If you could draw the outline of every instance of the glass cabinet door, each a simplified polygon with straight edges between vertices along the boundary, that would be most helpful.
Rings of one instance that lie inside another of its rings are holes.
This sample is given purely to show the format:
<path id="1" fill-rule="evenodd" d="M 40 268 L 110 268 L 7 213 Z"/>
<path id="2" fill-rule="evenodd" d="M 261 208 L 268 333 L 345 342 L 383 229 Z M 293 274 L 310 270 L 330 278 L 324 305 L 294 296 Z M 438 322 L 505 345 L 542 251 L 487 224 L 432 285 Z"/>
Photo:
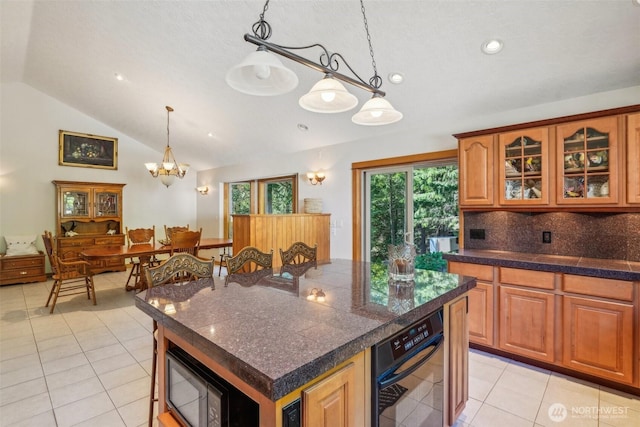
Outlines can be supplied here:
<path id="1" fill-rule="evenodd" d="M 89 209 L 90 204 L 89 197 L 89 192 L 85 191 L 76 191 L 71 190 L 62 192 L 62 217 L 89 217 L 90 214 Z"/>
<path id="2" fill-rule="evenodd" d="M 96 191 L 95 196 L 95 217 L 118 217 L 119 213 L 120 193 L 115 192 L 101 191 Z"/>
<path id="3" fill-rule="evenodd" d="M 501 204 L 548 204 L 549 199 L 548 182 L 548 130 L 543 128 L 501 134 L 499 138 L 500 170 L 499 192 Z"/>
<path id="4" fill-rule="evenodd" d="M 616 138 L 616 119 L 602 119 L 559 127 L 558 135 L 560 156 L 559 163 L 561 174 L 559 183 L 562 187 L 559 193 L 558 203 L 609 203 L 617 201 Z"/>

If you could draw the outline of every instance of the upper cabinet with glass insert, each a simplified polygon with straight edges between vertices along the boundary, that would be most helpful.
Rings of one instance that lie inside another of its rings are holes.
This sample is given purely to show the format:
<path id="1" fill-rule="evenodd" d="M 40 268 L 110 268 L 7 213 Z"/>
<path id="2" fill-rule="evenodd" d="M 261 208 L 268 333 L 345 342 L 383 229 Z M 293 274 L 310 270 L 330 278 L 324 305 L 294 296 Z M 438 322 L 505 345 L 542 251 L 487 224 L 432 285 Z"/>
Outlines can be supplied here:
<path id="1" fill-rule="evenodd" d="M 605 204 L 618 202 L 618 177 L 619 171 L 617 163 L 617 133 L 618 125 L 616 117 L 612 117 L 567 124 L 557 127 L 557 168 L 558 172 L 557 199 L 557 204 Z"/>
<path id="2" fill-rule="evenodd" d="M 57 199 L 57 209 L 56 234 L 60 236 L 91 235 L 122 235 L 122 201 L 124 184 L 98 183 L 67 181 L 52 181 L 56 185 Z"/>
<path id="3" fill-rule="evenodd" d="M 499 199 L 501 205 L 549 205 L 549 135 L 548 128 L 536 128 L 500 134 L 499 139 Z"/>

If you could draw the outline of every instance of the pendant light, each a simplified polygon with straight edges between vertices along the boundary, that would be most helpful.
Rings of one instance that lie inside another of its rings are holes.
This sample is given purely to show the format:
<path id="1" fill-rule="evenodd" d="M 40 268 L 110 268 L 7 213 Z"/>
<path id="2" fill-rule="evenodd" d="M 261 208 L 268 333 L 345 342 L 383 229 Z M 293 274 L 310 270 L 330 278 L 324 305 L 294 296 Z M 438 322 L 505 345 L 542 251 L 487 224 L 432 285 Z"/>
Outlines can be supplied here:
<path id="1" fill-rule="evenodd" d="M 172 107 L 166 105 L 167 115 L 167 145 L 165 149 L 162 161 L 159 166 L 157 163 L 145 163 L 145 166 L 150 173 L 155 178 L 160 177 L 162 184 L 168 187 L 173 183 L 176 177 L 182 179 L 185 175 L 189 167 L 189 164 L 183 163 L 177 163 L 171 149 L 170 144 L 169 119 L 169 114 L 174 111 Z"/>
<path id="2" fill-rule="evenodd" d="M 298 84 L 298 77 L 294 72 L 284 66 L 280 60 L 272 53 L 268 52 L 264 46 L 260 46 L 257 51 L 251 53 L 240 63 L 229 70 L 226 76 L 226 80 L 229 85 L 240 92 L 251 95 L 264 96 L 270 96 L 284 94 L 296 88 Z"/>
<path id="3" fill-rule="evenodd" d="M 340 53 L 334 52 L 330 53 L 322 44 L 316 43 L 307 46 L 287 47 L 266 41 L 271 37 L 271 25 L 263 19 L 269 6 L 269 0 L 266 0 L 258 21 L 252 25 L 253 34 L 244 34 L 245 41 L 258 45 L 258 50 L 249 55 L 244 61 L 229 70 L 226 76 L 226 81 L 230 86 L 243 93 L 262 96 L 282 94 L 291 90 L 297 86 L 299 80 L 292 71 L 283 66 L 274 54 L 287 58 L 324 74 L 324 78 L 315 84 L 308 93 L 299 98 L 299 105 L 309 111 L 321 113 L 337 113 L 347 111 L 355 107 L 358 101 L 355 95 L 348 92 L 343 82 L 372 93 L 374 97 L 351 119 L 354 123 L 364 125 L 382 125 L 396 122 L 404 117 L 391 104 L 383 99 L 385 92 L 381 90 L 382 80 L 378 75 L 363 0 L 360 0 L 361 7 L 374 74 L 367 83 L 357 74 Z M 321 49 L 320 60 L 316 62 L 294 53 L 294 50 Z M 338 72 L 339 65 L 343 65 L 351 72 L 350 76 Z"/>
<path id="4" fill-rule="evenodd" d="M 359 112 L 352 117 L 352 122 L 356 124 L 368 126 L 375 126 L 389 124 L 396 122 L 402 119 L 403 115 L 402 113 L 394 109 L 392 105 L 384 98 L 376 94 L 374 94 L 372 98 L 367 101 L 362 107 Z"/>
<path id="5" fill-rule="evenodd" d="M 299 105 L 303 108 L 309 111 L 321 113 L 337 113 L 347 111 L 353 108 L 357 105 L 358 101 L 357 97 L 347 91 L 343 84 L 333 78 L 331 74 L 327 73 L 324 78 L 315 84 L 308 93 L 302 96 L 299 100 Z"/>

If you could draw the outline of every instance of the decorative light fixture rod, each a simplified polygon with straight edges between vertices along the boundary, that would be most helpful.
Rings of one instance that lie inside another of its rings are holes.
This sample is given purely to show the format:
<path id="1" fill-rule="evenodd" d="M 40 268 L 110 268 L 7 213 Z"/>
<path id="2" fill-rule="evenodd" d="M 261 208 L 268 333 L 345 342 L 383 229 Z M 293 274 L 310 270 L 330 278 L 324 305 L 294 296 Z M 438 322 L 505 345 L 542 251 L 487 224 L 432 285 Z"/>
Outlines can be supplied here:
<path id="1" fill-rule="evenodd" d="M 367 84 L 351 67 L 341 54 L 337 53 L 333 53 L 329 54 L 328 50 L 321 44 L 315 44 L 307 46 L 297 47 L 288 47 L 282 46 L 269 42 L 262 38 L 256 35 L 247 34 L 243 35 L 245 40 L 258 46 L 262 46 L 267 50 L 282 56 L 313 69 L 317 71 L 329 74 L 336 79 L 340 80 L 364 90 L 384 97 L 386 93 L 375 86 L 375 83 Z M 294 50 L 308 49 L 318 47 L 324 51 L 320 57 L 320 64 L 289 51 Z M 337 71 L 339 66 L 338 57 L 357 79 L 352 78 Z M 262 21 L 267 25 L 266 21 Z"/>

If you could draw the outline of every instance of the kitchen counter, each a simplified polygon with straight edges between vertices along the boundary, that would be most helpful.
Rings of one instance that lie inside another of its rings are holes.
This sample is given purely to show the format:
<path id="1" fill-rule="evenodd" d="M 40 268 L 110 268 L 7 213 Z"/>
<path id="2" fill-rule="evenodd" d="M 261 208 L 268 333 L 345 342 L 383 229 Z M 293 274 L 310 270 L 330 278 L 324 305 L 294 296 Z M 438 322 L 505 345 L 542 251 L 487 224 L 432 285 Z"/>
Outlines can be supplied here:
<path id="1" fill-rule="evenodd" d="M 493 250 L 474 250 L 462 249 L 457 253 L 444 253 L 442 257 L 449 261 L 455 261 L 469 263 L 490 265 L 504 267 L 519 268 L 531 270 L 556 272 L 579 275 L 631 281 L 640 281 L 640 262 L 633 262 L 629 261 L 552 255 L 514 252 Z"/>
<path id="2" fill-rule="evenodd" d="M 276 401 L 292 391 L 413 322 L 433 312 L 475 286 L 475 278 L 431 271 L 417 271 L 414 286 L 396 286 L 387 282 L 385 271 L 379 280 L 372 280 L 369 263 L 333 259 L 331 263 L 312 268 L 299 278 L 286 275 L 263 278 L 253 285 L 247 286 L 232 282 L 227 287 L 218 279 L 213 290 L 210 281 L 202 281 L 179 287 L 171 285 L 152 288 L 136 295 L 136 306 L 237 376 L 272 401 Z M 327 295 L 324 303 L 308 298 L 313 288 L 320 289 Z"/>

